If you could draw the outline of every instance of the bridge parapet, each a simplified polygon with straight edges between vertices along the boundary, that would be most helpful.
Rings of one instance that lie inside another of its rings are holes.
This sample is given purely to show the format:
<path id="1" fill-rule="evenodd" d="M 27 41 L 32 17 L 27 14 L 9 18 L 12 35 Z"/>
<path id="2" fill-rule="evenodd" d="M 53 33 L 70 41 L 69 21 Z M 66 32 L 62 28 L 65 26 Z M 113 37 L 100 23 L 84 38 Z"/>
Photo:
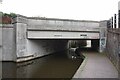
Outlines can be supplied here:
<path id="1" fill-rule="evenodd" d="M 77 31 L 99 31 L 99 22 L 95 22 L 81 21 L 75 21 L 77 22 L 73 21 L 66 21 L 52 20 L 47 19 L 45 20 L 41 20 L 29 19 L 28 22 L 28 27 L 29 25 L 28 29 L 37 30 L 35 29 L 40 30 L 62 30 Z"/>
<path id="2" fill-rule="evenodd" d="M 30 30 L 59 30 L 63 31 L 61 30 L 77 31 L 98 31 L 98 32 L 100 31 L 99 24 L 101 22 L 97 21 L 89 21 L 85 20 L 87 21 L 83 20 L 76 20 L 62 19 L 48 18 L 42 18 L 28 17 L 23 16 L 19 15 L 18 15 L 14 22 L 21 23 L 26 23 L 27 25 L 27 29 Z"/>

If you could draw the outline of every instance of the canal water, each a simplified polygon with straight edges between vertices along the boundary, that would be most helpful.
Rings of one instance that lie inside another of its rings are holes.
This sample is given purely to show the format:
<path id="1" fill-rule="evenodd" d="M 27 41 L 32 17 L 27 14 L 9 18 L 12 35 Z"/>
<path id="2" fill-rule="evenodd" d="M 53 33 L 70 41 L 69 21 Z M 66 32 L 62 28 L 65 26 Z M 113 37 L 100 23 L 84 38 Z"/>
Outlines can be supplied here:
<path id="1" fill-rule="evenodd" d="M 25 62 L 20 63 L 8 62 L 3 62 L 2 65 L 2 77 L 5 78 L 72 78 L 76 72 L 77 70 L 80 66 L 83 60 L 81 59 L 77 59 L 73 58 L 75 59 L 70 58 L 69 54 L 68 54 L 65 52 L 58 52 L 60 53 L 55 53 L 50 55 L 39 58 Z"/>

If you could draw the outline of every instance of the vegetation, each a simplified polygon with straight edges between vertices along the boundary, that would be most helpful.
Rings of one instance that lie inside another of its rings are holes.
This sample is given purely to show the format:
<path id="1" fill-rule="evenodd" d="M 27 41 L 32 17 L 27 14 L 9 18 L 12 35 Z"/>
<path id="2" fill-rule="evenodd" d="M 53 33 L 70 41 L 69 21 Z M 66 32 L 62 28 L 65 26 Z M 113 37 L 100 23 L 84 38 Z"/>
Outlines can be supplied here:
<path id="1" fill-rule="evenodd" d="M 0 12 L 0 24 L 11 24 L 12 23 L 12 19 L 18 16 L 14 13 L 7 14 L 7 13 Z"/>

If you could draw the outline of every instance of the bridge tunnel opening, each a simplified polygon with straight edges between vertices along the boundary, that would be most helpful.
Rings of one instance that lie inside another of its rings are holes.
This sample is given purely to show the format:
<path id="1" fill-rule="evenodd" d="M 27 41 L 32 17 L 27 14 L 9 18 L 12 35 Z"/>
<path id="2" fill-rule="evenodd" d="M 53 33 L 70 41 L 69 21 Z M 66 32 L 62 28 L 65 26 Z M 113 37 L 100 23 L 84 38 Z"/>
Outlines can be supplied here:
<path id="1" fill-rule="evenodd" d="M 30 53 L 35 57 L 40 57 L 51 54 L 58 52 L 63 52 L 61 51 L 65 52 L 71 48 L 75 48 L 80 47 L 82 52 L 86 51 L 90 52 L 88 51 L 97 51 L 98 53 L 99 49 L 99 40 L 95 40 L 83 39 L 40 39 L 42 40 L 38 39 L 31 39 L 26 42 L 28 43 L 27 46 L 28 46 L 27 49 L 29 56 L 30 54 Z"/>
<path id="2" fill-rule="evenodd" d="M 84 52 L 88 51 L 87 52 L 91 51 L 95 52 L 99 52 L 99 39 L 80 39 L 78 40 L 69 40 L 69 48 L 74 48 L 79 47 L 82 52 L 86 51 Z"/>

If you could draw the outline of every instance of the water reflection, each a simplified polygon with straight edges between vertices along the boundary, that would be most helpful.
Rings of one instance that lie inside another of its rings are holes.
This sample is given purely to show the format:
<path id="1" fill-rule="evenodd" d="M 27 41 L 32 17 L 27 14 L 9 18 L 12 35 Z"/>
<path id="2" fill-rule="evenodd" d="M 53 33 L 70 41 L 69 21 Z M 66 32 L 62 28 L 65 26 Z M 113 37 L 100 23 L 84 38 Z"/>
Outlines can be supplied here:
<path id="1" fill-rule="evenodd" d="M 79 67 L 82 61 L 81 59 L 72 59 L 68 58 L 68 54 L 67 56 L 66 52 L 61 52 L 63 53 L 57 53 L 47 56 L 33 60 L 21 63 L 7 62 L 3 62 L 2 65 L 3 74 L 2 77 L 5 78 L 72 78 L 72 77 L 75 73 Z"/>

